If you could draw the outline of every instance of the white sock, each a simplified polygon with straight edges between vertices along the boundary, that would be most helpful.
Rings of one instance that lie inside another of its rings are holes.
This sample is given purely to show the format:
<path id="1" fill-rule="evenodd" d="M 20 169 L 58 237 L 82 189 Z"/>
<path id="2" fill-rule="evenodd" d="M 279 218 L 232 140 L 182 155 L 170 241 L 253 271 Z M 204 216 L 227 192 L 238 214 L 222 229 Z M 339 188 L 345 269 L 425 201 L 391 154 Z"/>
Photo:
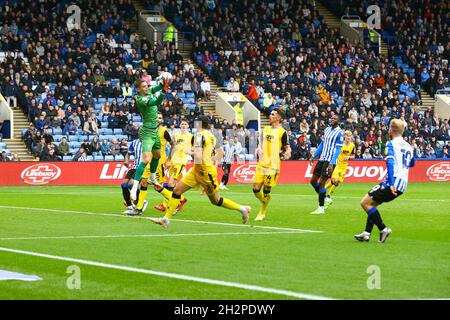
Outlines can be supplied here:
<path id="1" fill-rule="evenodd" d="M 132 188 L 130 192 L 130 197 L 134 200 L 136 200 L 136 196 L 138 187 L 139 185 L 139 181 L 135 180 L 134 179 Z"/>

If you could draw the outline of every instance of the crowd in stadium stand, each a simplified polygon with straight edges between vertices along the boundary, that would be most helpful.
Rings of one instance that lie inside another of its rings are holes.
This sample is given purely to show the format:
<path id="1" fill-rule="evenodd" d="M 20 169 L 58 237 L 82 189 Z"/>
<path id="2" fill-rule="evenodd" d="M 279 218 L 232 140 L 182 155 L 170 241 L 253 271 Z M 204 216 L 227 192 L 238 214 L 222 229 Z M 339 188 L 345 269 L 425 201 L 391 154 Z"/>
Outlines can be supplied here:
<path id="1" fill-rule="evenodd" d="M 408 69 L 399 67 L 393 57 L 407 60 L 414 56 L 405 50 L 393 51 L 392 57 L 384 59 L 377 55 L 369 44 L 363 45 L 351 43 L 328 28 L 318 13 L 307 1 L 285 1 L 286 5 L 275 1 L 216 1 L 214 6 L 208 1 L 200 1 L 195 6 L 195 10 L 188 10 L 188 1 L 167 1 L 164 9 L 165 15 L 173 18 L 178 29 L 193 34 L 193 53 L 197 62 L 212 78 L 229 91 L 242 91 L 265 114 L 276 108 L 283 110 L 287 118 L 283 124 L 290 135 L 294 158 L 307 159 L 310 155 L 310 149 L 316 147 L 331 115 L 336 113 L 341 116 L 344 127 L 352 131 L 357 145 L 356 157 L 367 159 L 382 157 L 381 151 L 386 143 L 389 118 L 401 118 L 407 123 L 406 138 L 415 148 L 417 158 L 438 158 L 447 157 L 450 148 L 449 125 L 448 119 L 440 119 L 430 110 L 421 114 L 417 108 L 421 101 L 420 86 L 439 88 L 433 85 L 435 81 L 424 81 L 423 76 Z M 429 63 L 430 74 L 434 77 L 440 73 L 447 77 L 447 64 L 441 62 L 442 45 L 448 49 L 448 43 L 442 42 L 446 27 L 441 23 L 433 49 L 420 58 Z M 434 66 L 430 56 L 441 61 Z M 408 37 L 399 39 L 408 42 Z M 438 66 L 445 70 L 435 70 Z"/>
<path id="2" fill-rule="evenodd" d="M 448 62 L 450 55 L 450 44 L 448 37 L 449 20 L 448 15 L 449 9 L 447 0 L 407 0 L 402 2 L 388 1 L 376 1 L 380 8 L 381 28 L 380 32 L 388 45 L 390 57 L 395 61 L 398 67 L 411 70 L 412 75 L 420 86 L 432 95 L 438 90 L 445 89 L 448 84 L 449 69 Z M 346 15 L 358 15 L 364 20 L 374 12 L 367 13 L 367 9 L 372 3 L 361 0 L 345 0 L 347 1 L 329 2 L 328 7 L 339 16 Z"/>
<path id="3" fill-rule="evenodd" d="M 274 1 L 238 1 L 225 0 L 207 1 L 162 1 L 164 14 L 181 31 L 193 40 L 193 60 L 203 69 L 195 72 L 192 62 L 183 63 L 181 56 L 171 42 L 155 47 L 129 30 L 124 20 L 134 18 L 135 13 L 130 0 L 107 2 L 84 0 L 77 3 L 82 9 L 95 6 L 97 11 L 83 10 L 81 30 L 68 31 L 65 24 L 65 4 L 57 1 L 43 3 L 27 1 L 1 7 L 2 24 L 0 28 L 1 49 L 6 55 L 0 65 L 0 89 L 11 105 L 23 108 L 32 124 L 24 134 L 24 140 L 32 153 L 41 160 L 73 159 L 79 161 L 96 159 L 123 160 L 123 143 L 137 137 L 140 119 L 136 110 L 134 80 L 141 78 L 151 83 L 162 69 L 174 73 L 174 81 L 160 110 L 170 131 L 177 128 L 182 117 L 187 118 L 192 126 L 196 116 L 203 113 L 199 100 L 211 97 L 209 77 L 229 91 L 241 91 L 265 114 L 278 107 L 287 116 L 282 125 L 289 134 L 294 159 L 309 159 L 313 150 L 317 147 L 330 116 L 339 113 L 344 128 L 354 132 L 357 159 L 381 158 L 386 139 L 389 118 L 402 118 L 407 124 L 406 139 L 414 146 L 417 158 L 448 158 L 450 147 L 450 127 L 448 119 L 438 119 L 433 111 L 418 112 L 421 85 L 433 92 L 448 80 L 448 65 L 442 61 L 448 57 L 447 23 L 437 17 L 438 7 L 429 6 L 411 22 L 401 21 L 406 16 L 396 14 L 388 28 L 392 32 L 390 56 L 383 60 L 370 46 L 351 43 L 329 28 L 309 1 Z M 250 133 L 235 123 L 221 122 L 209 114 L 214 128 L 225 133 L 227 129 L 237 136 L 244 150 L 248 152 L 251 138 Z M 421 18 L 423 27 L 416 21 Z"/>

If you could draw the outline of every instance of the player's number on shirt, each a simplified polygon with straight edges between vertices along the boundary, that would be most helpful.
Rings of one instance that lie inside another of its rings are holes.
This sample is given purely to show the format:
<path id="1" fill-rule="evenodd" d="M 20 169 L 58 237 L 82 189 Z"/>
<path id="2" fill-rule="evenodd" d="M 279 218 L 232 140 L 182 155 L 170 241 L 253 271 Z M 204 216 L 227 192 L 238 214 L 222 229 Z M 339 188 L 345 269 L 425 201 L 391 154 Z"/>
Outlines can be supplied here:
<path id="1" fill-rule="evenodd" d="M 402 155 L 402 162 L 404 167 L 407 168 L 409 167 L 412 157 L 412 155 L 410 151 L 403 149 L 401 149 Z"/>

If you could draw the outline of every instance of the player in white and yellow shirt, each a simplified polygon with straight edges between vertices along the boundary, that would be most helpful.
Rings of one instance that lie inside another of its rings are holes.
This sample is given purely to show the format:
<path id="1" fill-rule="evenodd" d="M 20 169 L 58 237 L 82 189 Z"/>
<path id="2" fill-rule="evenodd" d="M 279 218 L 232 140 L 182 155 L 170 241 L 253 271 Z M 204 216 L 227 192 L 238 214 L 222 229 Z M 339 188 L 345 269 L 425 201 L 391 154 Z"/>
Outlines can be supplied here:
<path id="1" fill-rule="evenodd" d="M 258 164 L 255 173 L 253 184 L 253 191 L 255 196 L 262 204 L 261 208 L 255 220 L 256 221 L 260 221 L 264 220 L 271 197 L 271 188 L 275 186 L 279 177 L 281 164 L 280 153 L 284 153 L 283 155 L 284 159 L 289 159 L 291 155 L 291 150 L 288 137 L 285 129 L 281 126 L 281 122 L 285 115 L 279 110 L 277 109 L 272 111 L 269 117 L 271 125 L 264 128 L 259 146 L 257 150 L 259 158 Z"/>
<path id="2" fill-rule="evenodd" d="M 217 168 L 214 163 L 223 157 L 223 152 L 214 135 L 208 130 L 209 126 L 209 119 L 205 116 L 200 116 L 198 120 L 201 124 L 193 138 L 194 152 L 194 162 L 193 166 L 181 180 L 176 185 L 174 189 L 166 212 L 164 218 L 151 219 L 151 221 L 164 227 L 167 228 L 170 222 L 170 219 L 181 202 L 181 198 L 183 194 L 190 189 L 200 186 L 204 188 L 209 199 L 212 204 L 229 209 L 237 211 L 241 214 L 244 225 L 248 221 L 251 208 L 247 206 L 240 205 L 229 199 L 223 198 L 218 194 L 219 186 L 217 175 Z"/>
<path id="3" fill-rule="evenodd" d="M 344 180 L 348 165 L 349 160 L 355 158 L 355 146 L 352 140 L 352 133 L 348 130 L 344 132 L 344 143 L 340 153 L 338 159 L 336 166 L 333 171 L 333 173 L 330 181 L 327 183 L 326 188 L 325 209 L 331 205 L 333 201 L 331 197 L 336 189 Z"/>
<path id="4" fill-rule="evenodd" d="M 193 135 L 189 131 L 189 124 L 187 120 L 183 119 L 180 123 L 180 132 L 175 133 L 173 136 L 171 148 L 171 155 L 170 159 L 165 163 L 166 167 L 169 167 L 169 179 L 167 189 L 171 192 L 175 186 L 177 181 L 181 179 L 185 171 L 187 163 L 189 160 L 189 155 L 192 155 L 192 139 Z M 154 207 L 160 211 L 165 212 L 169 201 L 165 199 L 164 202 Z"/>

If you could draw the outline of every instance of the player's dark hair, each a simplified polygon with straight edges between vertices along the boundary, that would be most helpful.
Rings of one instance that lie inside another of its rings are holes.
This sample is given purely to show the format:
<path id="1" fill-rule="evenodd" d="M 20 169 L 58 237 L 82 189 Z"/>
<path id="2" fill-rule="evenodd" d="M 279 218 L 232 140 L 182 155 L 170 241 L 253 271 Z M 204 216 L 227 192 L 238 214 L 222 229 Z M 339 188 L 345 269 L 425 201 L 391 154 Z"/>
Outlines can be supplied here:
<path id="1" fill-rule="evenodd" d="M 275 109 L 276 112 L 280 118 L 280 120 L 283 120 L 285 117 L 285 115 L 283 111 L 279 109 Z"/>
<path id="2" fill-rule="evenodd" d="M 200 115 L 202 116 L 199 116 L 197 120 L 201 122 L 203 130 L 204 129 L 208 129 L 210 122 L 208 117 L 204 115 Z"/>

